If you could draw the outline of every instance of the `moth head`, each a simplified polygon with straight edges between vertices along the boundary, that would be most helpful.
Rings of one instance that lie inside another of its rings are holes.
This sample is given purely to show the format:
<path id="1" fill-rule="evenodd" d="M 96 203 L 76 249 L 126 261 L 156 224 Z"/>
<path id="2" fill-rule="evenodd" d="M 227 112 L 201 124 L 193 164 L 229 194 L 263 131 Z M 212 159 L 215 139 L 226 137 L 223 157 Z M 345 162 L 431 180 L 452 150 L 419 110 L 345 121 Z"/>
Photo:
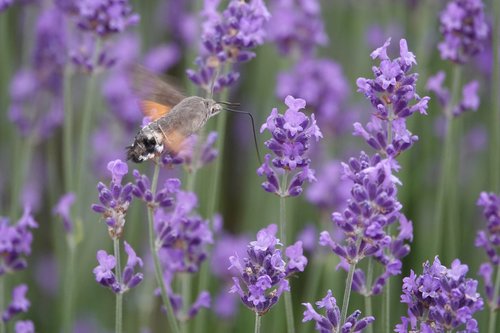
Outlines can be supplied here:
<path id="1" fill-rule="evenodd" d="M 222 105 L 218 103 L 213 100 L 209 99 L 205 99 L 203 102 L 208 112 L 209 117 L 215 116 L 216 115 L 222 111 Z"/>

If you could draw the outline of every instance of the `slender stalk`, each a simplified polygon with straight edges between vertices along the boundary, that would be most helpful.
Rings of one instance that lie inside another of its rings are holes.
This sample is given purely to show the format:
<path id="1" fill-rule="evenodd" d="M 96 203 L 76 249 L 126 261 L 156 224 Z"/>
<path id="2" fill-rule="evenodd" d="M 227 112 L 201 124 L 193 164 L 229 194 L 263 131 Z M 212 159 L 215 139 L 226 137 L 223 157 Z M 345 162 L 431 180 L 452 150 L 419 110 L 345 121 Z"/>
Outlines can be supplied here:
<path id="1" fill-rule="evenodd" d="M 0 313 L 3 313 L 5 304 L 5 295 L 4 297 L 5 291 L 5 286 L 4 277 L 2 276 L 0 276 Z M 5 322 L 2 320 L 0 320 L 0 333 L 5 333 L 6 331 Z"/>
<path id="2" fill-rule="evenodd" d="M 148 207 L 148 216 L 149 238 L 150 248 L 152 255 L 154 264 L 155 272 L 155 276 L 158 284 L 160 288 L 161 295 L 163 303 L 166 307 L 168 320 L 170 328 L 173 333 L 179 333 L 179 329 L 177 321 L 164 283 L 163 276 L 162 268 L 159 259 L 155 239 L 153 223 L 153 207 Z M 152 182 L 151 191 L 154 198 L 158 181 L 159 169 L 160 167 L 158 163 L 155 166 Z"/>
<path id="3" fill-rule="evenodd" d="M 66 262 L 65 266 L 66 268 L 65 275 L 64 291 L 62 305 L 63 306 L 62 310 L 63 314 L 62 330 L 61 331 L 65 332 L 69 332 L 73 331 L 73 321 L 74 291 L 75 281 L 77 276 L 75 271 L 76 269 L 75 261 L 76 253 L 76 243 L 74 239 L 73 235 L 67 235 L 67 247 L 68 249 L 66 257 Z"/>
<path id="4" fill-rule="evenodd" d="M 191 277 L 189 273 L 185 273 L 180 275 L 181 281 L 181 285 L 183 304 L 183 311 L 186 316 L 186 320 L 182 321 L 181 322 L 181 329 L 182 333 L 186 333 L 189 332 L 189 320 L 187 320 L 187 316 L 189 307 L 191 302 Z"/>
<path id="5" fill-rule="evenodd" d="M 386 291 L 385 289 L 383 299 L 384 309 L 383 326 L 384 332 L 390 332 L 390 311 L 391 291 L 391 286 L 390 279 L 388 279 L 386 285 Z"/>
<path id="6" fill-rule="evenodd" d="M 453 118 L 452 109 L 454 104 L 458 97 L 461 77 L 461 66 L 455 65 L 453 73 L 453 81 L 450 101 L 444 112 L 446 119 L 445 137 L 443 158 L 441 163 L 441 167 L 435 212 L 436 236 L 434 254 L 441 253 L 442 239 L 445 226 L 444 210 L 445 206 L 451 209 L 456 205 L 449 200 L 445 200 L 447 193 L 452 193 L 455 188 L 454 184 L 458 181 L 452 177 L 455 166 L 454 156 L 455 144 L 453 126 Z M 452 245 L 456 240 L 448 239 L 447 243 L 452 249 L 456 246 Z M 453 185 L 453 189 L 449 187 Z"/>
<path id="7" fill-rule="evenodd" d="M 288 186 L 288 174 L 285 172 L 282 178 L 281 186 L 280 205 L 280 219 L 279 217 L 280 225 L 280 240 L 285 247 L 287 245 L 286 234 L 286 190 Z M 287 327 L 287 333 L 295 333 L 293 310 L 293 306 L 292 302 L 291 293 L 289 292 L 284 294 L 285 302 L 285 308 Z"/>
<path id="8" fill-rule="evenodd" d="M 16 213 L 19 207 L 18 202 L 21 191 L 24 186 L 25 179 L 27 175 L 28 169 L 31 164 L 31 160 L 35 144 L 36 133 L 34 132 L 25 138 L 21 138 L 20 145 L 20 154 L 14 154 L 13 174 L 11 186 L 11 199 L 10 216 L 13 221 L 16 216 Z"/>
<path id="9" fill-rule="evenodd" d="M 498 128 L 498 124 L 500 124 L 500 94 L 498 93 L 500 90 L 500 1 L 496 0 L 492 0 L 493 16 L 492 14 L 494 28 L 492 32 L 493 44 L 493 74 L 491 87 L 492 105 L 492 113 L 491 130 L 492 136 L 490 157 L 491 155 L 491 166 L 490 170 L 491 174 L 490 180 L 493 186 L 492 189 L 496 192 L 500 192 L 500 154 L 498 153 L 500 150 L 500 131 Z"/>
<path id="10" fill-rule="evenodd" d="M 86 159 L 88 155 L 88 144 L 89 134 L 95 107 L 95 91 L 97 80 L 96 73 L 92 72 L 87 80 L 86 91 L 86 95 L 84 101 L 84 107 L 81 122 L 81 130 L 79 140 L 79 145 L 77 165 L 77 177 L 76 179 L 77 183 L 76 192 L 77 196 L 82 197 L 84 188 L 84 172 L 87 168 Z M 100 42 L 98 38 L 94 51 L 93 59 L 95 59 L 99 53 L 100 46 Z"/>
<path id="11" fill-rule="evenodd" d="M 356 264 L 357 263 L 351 263 L 350 266 L 346 282 L 344 293 L 342 306 L 341 315 L 340 328 L 344 324 L 347 316 L 347 314 L 352 286 L 353 278 L 355 270 Z"/>
<path id="12" fill-rule="evenodd" d="M 256 311 L 255 316 L 255 326 L 254 333 L 260 333 L 261 329 L 261 317 Z"/>
<path id="13" fill-rule="evenodd" d="M 500 298 L 500 266 L 497 266 L 496 278 L 495 283 L 493 294 L 493 298 L 492 303 L 490 308 L 489 323 L 488 328 L 489 326 L 488 333 L 495 333 L 496 331 L 496 322 L 498 311 L 499 311 L 497 307 L 498 301 L 499 296 Z"/>
<path id="14" fill-rule="evenodd" d="M 63 156 L 64 164 L 64 178 L 66 191 L 73 190 L 74 183 L 73 166 L 73 139 L 74 135 L 73 130 L 73 116 L 72 93 L 71 83 L 72 73 L 67 65 L 64 72 L 64 114 L 63 139 L 64 158 Z"/>
<path id="15" fill-rule="evenodd" d="M 368 260 L 367 276 L 366 279 L 367 293 L 364 297 L 365 301 L 365 316 L 373 315 L 372 304 L 372 300 L 371 295 L 368 294 L 371 289 L 372 285 L 373 273 L 373 259 L 371 256 Z M 373 325 L 368 325 L 367 329 L 369 333 L 373 333 Z"/>
<path id="16" fill-rule="evenodd" d="M 122 312 L 123 300 L 123 295 L 120 291 L 116 295 L 115 321 L 115 333 L 122 333 L 122 318 L 123 310 Z M 121 268 L 120 249 L 120 242 L 119 238 L 113 238 L 114 250 L 114 254 L 116 261 L 116 266 L 115 273 L 118 284 L 121 286 L 122 282 L 122 272 Z"/>

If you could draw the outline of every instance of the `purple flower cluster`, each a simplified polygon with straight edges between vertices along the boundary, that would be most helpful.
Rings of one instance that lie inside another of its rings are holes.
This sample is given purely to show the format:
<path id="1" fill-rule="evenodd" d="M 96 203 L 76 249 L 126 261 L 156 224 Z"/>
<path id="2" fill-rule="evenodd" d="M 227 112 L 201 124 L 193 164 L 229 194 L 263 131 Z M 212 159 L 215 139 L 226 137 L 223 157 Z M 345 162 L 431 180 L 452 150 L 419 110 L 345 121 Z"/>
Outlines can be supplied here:
<path id="1" fill-rule="evenodd" d="M 31 254 L 31 245 L 33 238 L 31 229 L 39 227 L 34 219 L 29 208 L 25 208 L 23 215 L 18 221 L 16 225 L 10 225 L 8 218 L 0 217 L 0 277 L 5 274 L 24 269 L 27 267 L 27 260 L 23 257 Z"/>
<path id="2" fill-rule="evenodd" d="M 288 72 L 283 72 L 279 74 L 277 83 L 276 94 L 279 98 L 283 99 L 288 95 L 299 96 L 306 100 L 308 104 L 308 108 L 313 110 L 317 116 L 323 130 L 327 129 L 332 132 L 336 133 L 345 129 L 347 124 L 352 123 L 351 119 L 348 114 L 342 112 L 342 108 L 349 94 L 350 89 L 343 74 L 341 66 L 332 60 L 328 59 L 305 58 L 298 61 L 293 69 Z M 288 30 L 288 26 L 284 26 Z"/>
<path id="3" fill-rule="evenodd" d="M 256 55 L 250 50 L 264 43 L 264 24 L 271 16 L 262 0 L 252 0 L 248 2 L 239 0 L 231 0 L 225 10 L 220 15 L 216 8 L 219 1 L 206 2 L 204 13 L 206 18 L 203 28 L 202 37 L 202 48 L 201 55 L 195 60 L 198 70 L 187 69 L 187 76 L 197 85 L 210 92 L 212 87 L 216 91 L 233 84 L 239 78 L 239 73 L 231 69 L 227 74 L 222 72 L 226 64 L 234 64 L 249 61 Z"/>
<path id="4" fill-rule="evenodd" d="M 450 269 L 442 265 L 437 256 L 432 265 L 427 261 L 423 266 L 423 274 L 417 276 L 412 270 L 409 277 L 403 278 L 403 293 L 400 301 L 408 305 L 408 317 L 402 317 L 402 323 L 397 325 L 395 331 L 401 333 L 407 333 L 408 329 L 413 330 L 420 328 L 420 332 L 444 332 L 458 329 L 465 333 L 479 332 L 476 320 L 471 316 L 483 308 L 483 300 L 477 292 L 478 281 L 464 277 L 468 271 L 468 265 L 462 265 L 457 258 L 453 261 Z"/>
<path id="5" fill-rule="evenodd" d="M 272 15 L 272 19 L 268 25 L 268 35 L 269 39 L 276 43 L 281 54 L 289 54 L 297 50 L 300 54 L 312 55 L 317 45 L 325 46 L 328 42 L 328 37 L 325 32 L 321 14 L 320 4 L 318 0 L 274 0 L 270 8 Z"/>
<path id="6" fill-rule="evenodd" d="M 342 259 L 341 267 L 347 270 L 350 264 L 356 264 L 366 257 L 371 257 L 384 266 L 384 271 L 374 282 L 371 290 L 367 290 L 364 273 L 360 270 L 356 270 L 353 285 L 354 290 L 364 295 L 379 294 L 390 277 L 401 273 L 401 259 L 411 251 L 405 241 L 412 241 L 413 233 L 412 225 L 400 211 L 402 207 L 397 198 L 397 185 L 399 181 L 392 173 L 391 169 L 398 168 L 394 161 L 388 159 L 382 160 L 379 155 L 375 155 L 371 158 L 362 152 L 359 159 L 351 158 L 348 164 L 344 164 L 344 173 L 353 183 L 350 198 L 347 202 L 347 208 L 341 213 L 335 211 L 332 215 L 332 220 L 345 236 L 344 241 L 345 245 L 340 244 L 332 238 L 329 232 L 323 231 L 320 235 L 320 245 L 327 246 Z M 394 237 L 387 232 L 388 226 L 398 221 L 399 225 L 399 234 Z"/>
<path id="7" fill-rule="evenodd" d="M 272 134 L 272 138 L 265 142 L 266 147 L 274 153 L 274 157 L 271 161 L 271 154 L 266 154 L 264 163 L 258 168 L 257 172 L 260 177 L 264 175 L 267 179 L 262 185 L 267 192 L 274 193 L 282 197 L 291 196 L 299 196 L 302 192 L 302 184 L 306 181 L 311 182 L 315 181 L 314 172 L 309 166 L 310 160 L 307 155 L 312 137 L 317 141 L 322 138 L 322 134 L 317 124 L 313 113 L 310 118 L 299 110 L 306 108 L 306 100 L 287 96 L 284 101 L 288 108 L 283 115 L 279 113 L 277 108 L 273 109 L 265 124 L 263 124 L 260 130 L 261 134 L 266 129 Z M 278 179 L 278 175 L 287 174 L 292 173 L 291 181 L 283 188 Z"/>
<path id="8" fill-rule="evenodd" d="M 93 271 L 96 281 L 105 287 L 110 288 L 115 293 L 123 293 L 137 286 L 143 279 L 143 273 L 135 273 L 135 268 L 138 264 L 141 268 L 143 264 L 142 258 L 138 257 L 132 247 L 125 241 L 124 244 L 125 251 L 128 256 L 127 263 L 122 272 L 113 272 L 116 268 L 116 259 L 113 255 L 109 255 L 106 251 L 100 249 L 97 253 L 97 260 L 99 265 L 95 267 Z M 120 283 L 115 274 L 121 274 Z"/>
<path id="9" fill-rule="evenodd" d="M 15 332 L 18 333 L 35 333 L 35 330 L 33 322 L 29 320 L 23 320 L 21 321 L 17 321 L 15 325 Z"/>
<path id="10" fill-rule="evenodd" d="M 100 204 L 93 204 L 91 207 L 93 211 L 102 215 L 107 226 L 110 237 L 114 239 L 122 236 L 124 229 L 126 213 L 132 200 L 132 191 L 134 190 L 134 186 L 130 183 L 122 185 L 122 179 L 128 172 L 128 165 L 119 159 L 108 163 L 108 169 L 111 173 L 112 179 L 109 186 L 107 186 L 101 182 L 98 183 L 97 188 L 99 195 Z"/>
<path id="11" fill-rule="evenodd" d="M 73 221 L 71 217 L 71 207 L 74 203 L 76 198 L 75 194 L 70 192 L 62 196 L 52 211 L 54 215 L 59 216 L 62 220 L 65 231 L 67 234 L 71 234 L 74 229 L 74 225 Z"/>
<path id="12" fill-rule="evenodd" d="M 229 258 L 231 264 L 229 268 L 234 270 L 238 275 L 233 277 L 234 284 L 230 291 L 239 295 L 245 306 L 260 315 L 267 313 L 273 305 L 277 303 L 282 293 L 290 290 L 289 282 L 287 278 L 292 274 L 304 271 L 307 261 L 307 257 L 303 256 L 302 245 L 300 241 L 285 249 L 285 253 L 288 258 L 288 262 L 284 262 L 281 250 L 276 247 L 282 245 L 276 237 L 277 226 L 272 224 L 257 233 L 257 240 L 250 243 L 247 249 L 247 257 L 240 259 L 237 254 Z M 246 286 L 245 290 L 241 286 L 241 281 Z"/>
<path id="13" fill-rule="evenodd" d="M 440 14 L 440 30 L 444 39 L 438 46 L 442 59 L 446 60 L 450 60 L 457 63 L 466 63 L 473 56 L 481 52 L 487 41 L 489 29 L 485 19 L 483 4 L 482 0 L 455 0 L 448 3 L 446 7 Z"/>
<path id="14" fill-rule="evenodd" d="M 483 214 L 487 222 L 486 230 L 481 230 L 477 233 L 475 245 L 484 249 L 488 257 L 489 261 L 482 264 L 478 273 L 483 277 L 486 291 L 486 296 L 488 300 L 490 308 L 495 309 L 500 308 L 500 297 L 495 301 L 495 290 L 493 280 L 493 275 L 494 269 L 498 269 L 500 265 L 500 197 L 493 193 L 482 192 L 477 202 L 477 204 L 483 208 Z"/>
<path id="15" fill-rule="evenodd" d="M 28 285 L 22 284 L 15 287 L 12 292 L 12 299 L 8 307 L 4 311 L 2 315 L 2 321 L 6 322 L 12 319 L 15 315 L 23 312 L 27 312 L 30 306 L 30 301 L 26 298 L 26 294 L 28 290 Z"/>
<path id="16" fill-rule="evenodd" d="M 354 135 L 362 136 L 369 145 L 384 156 L 396 157 L 402 152 L 410 148 L 418 138 L 406 129 L 406 118 L 418 111 L 425 115 L 429 98 L 427 96 L 422 98 L 416 94 L 416 82 L 419 74 L 409 72 L 416 61 L 414 54 L 409 51 L 405 38 L 400 40 L 400 57 L 392 60 L 387 56 L 387 49 L 391 43 L 389 38 L 383 46 L 370 53 L 373 59 L 380 58 L 380 66 L 373 68 L 375 79 L 357 78 L 358 91 L 363 93 L 375 109 L 370 122 L 364 127 L 359 123 L 354 124 Z M 414 99 L 416 103 L 411 104 Z"/>
<path id="17" fill-rule="evenodd" d="M 91 0 L 76 1 L 77 17 L 77 25 L 81 30 L 94 32 L 100 36 L 107 36 L 111 34 L 122 32 L 129 26 L 137 24 L 139 21 L 139 15 L 134 13 L 127 0 L 103 0 L 99 1 Z"/>
<path id="18" fill-rule="evenodd" d="M 151 188 L 151 183 L 149 179 L 146 175 L 142 174 L 137 170 L 133 170 L 133 175 L 135 179 L 135 184 L 132 190 L 132 194 L 141 200 L 147 203 L 149 207 L 154 207 L 152 208 L 161 207 L 170 207 L 173 205 L 173 201 L 172 194 L 177 192 L 181 185 L 180 180 L 175 178 L 167 179 L 164 183 L 162 188 L 155 193 L 154 197 Z"/>
<path id="19" fill-rule="evenodd" d="M 347 320 L 340 327 L 340 309 L 336 303 L 336 299 L 332 295 L 331 290 L 328 290 L 327 295 L 322 300 L 315 302 L 319 309 L 324 308 L 327 316 L 320 315 L 313 307 L 310 303 L 302 303 L 306 308 L 303 314 L 304 316 L 302 321 L 305 322 L 313 320 L 316 322 L 315 329 L 321 333 L 330 333 L 334 332 L 349 333 L 361 332 L 376 319 L 372 316 L 365 317 L 360 319 L 361 311 L 357 310 L 345 319 Z"/>
<path id="20" fill-rule="evenodd" d="M 155 213 L 155 228 L 157 236 L 156 243 L 158 247 L 160 259 L 163 263 L 165 268 L 172 273 L 186 272 L 191 273 L 197 272 L 202 262 L 207 259 L 208 254 L 207 249 L 208 245 L 213 243 L 213 237 L 208 222 L 195 214 L 194 211 L 197 205 L 198 201 L 195 193 L 191 192 L 177 191 L 175 194 L 175 199 L 171 211 L 157 210 Z"/>
<path id="21" fill-rule="evenodd" d="M 464 85 L 462 89 L 462 96 L 458 105 L 452 107 L 453 116 L 458 116 L 467 111 L 478 111 L 480 100 L 478 94 L 479 86 L 479 82 L 474 80 Z M 450 100 L 450 94 L 449 89 L 444 86 L 444 81 L 446 78 L 446 74 L 442 71 L 439 72 L 429 78 L 426 84 L 426 89 L 432 92 L 436 95 L 441 106 L 446 109 L 451 101 Z"/>

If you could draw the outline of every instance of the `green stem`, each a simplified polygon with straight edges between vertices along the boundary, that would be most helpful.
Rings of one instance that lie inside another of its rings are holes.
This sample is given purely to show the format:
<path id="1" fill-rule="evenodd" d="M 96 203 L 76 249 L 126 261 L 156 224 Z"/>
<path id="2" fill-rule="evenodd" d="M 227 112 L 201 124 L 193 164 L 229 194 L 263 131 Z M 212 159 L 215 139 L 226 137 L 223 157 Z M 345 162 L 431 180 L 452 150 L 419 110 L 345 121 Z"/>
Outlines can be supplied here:
<path id="1" fill-rule="evenodd" d="M 391 299 L 390 294 L 391 296 L 391 289 L 390 291 L 391 285 L 391 281 L 392 280 L 388 279 L 386 285 L 386 289 L 384 292 L 383 300 L 384 306 L 384 311 L 383 324 L 384 332 L 390 332 L 390 305 Z"/>
<path id="2" fill-rule="evenodd" d="M 122 333 L 122 318 L 123 310 L 122 312 L 123 300 L 123 296 L 122 292 L 118 292 L 116 295 L 115 321 L 115 333 Z M 120 249 L 120 241 L 117 237 L 113 239 L 114 253 L 116 261 L 115 275 L 118 283 L 121 287 L 122 281 L 122 272 L 121 268 Z"/>
<path id="3" fill-rule="evenodd" d="M 494 27 L 492 32 L 493 44 L 493 74 L 491 87 L 492 105 L 492 112 L 491 131 L 492 135 L 491 150 L 490 157 L 491 155 L 491 181 L 493 185 L 493 189 L 496 193 L 500 192 L 500 154 L 498 153 L 500 150 L 500 131 L 498 127 L 500 123 L 500 93 L 499 95 L 500 87 L 500 1 L 496 0 L 492 0 L 493 22 Z"/>
<path id="4" fill-rule="evenodd" d="M 84 197 L 83 191 L 85 190 L 84 186 L 85 182 L 84 171 L 89 167 L 86 163 L 86 159 L 88 155 L 88 145 L 90 129 L 93 118 L 95 98 L 95 91 L 97 79 L 97 74 L 93 71 L 87 80 L 86 93 L 81 123 L 81 128 L 79 140 L 79 145 L 77 165 L 77 175 L 76 182 L 77 180 L 76 194 L 79 198 Z M 100 42 L 98 38 L 94 51 L 93 59 L 95 60 L 99 52 L 100 46 Z"/>
<path id="5" fill-rule="evenodd" d="M 155 276 L 158 284 L 160 288 L 161 295 L 164 306 L 166 307 L 168 320 L 170 328 L 173 333 L 179 333 L 179 329 L 177 321 L 164 283 L 162 268 L 159 259 L 155 239 L 153 223 L 153 207 L 148 207 L 148 216 L 149 238 L 150 248 L 153 259 L 155 271 Z M 154 198 L 158 181 L 159 170 L 160 168 L 158 162 L 155 166 L 152 182 L 151 191 Z"/>
<path id="6" fill-rule="evenodd" d="M 280 219 L 279 217 L 280 225 L 280 239 L 283 245 L 283 246 L 287 247 L 286 232 L 286 191 L 288 184 L 288 173 L 285 172 L 282 178 L 281 186 L 280 203 Z M 295 331 L 294 323 L 293 306 L 292 302 L 291 293 L 289 292 L 284 294 L 285 302 L 285 308 L 287 327 L 287 333 L 294 333 Z"/>
<path id="7" fill-rule="evenodd" d="M 6 279 L 2 276 L 0 276 L 0 313 L 3 313 L 4 309 L 5 301 L 4 297 L 5 289 L 4 283 L 5 284 L 4 279 Z M 5 333 L 6 331 L 5 322 L 2 320 L 0 320 L 0 333 Z"/>
<path id="8" fill-rule="evenodd" d="M 183 311 L 185 315 L 185 320 L 181 322 L 181 332 L 185 333 L 189 332 L 189 324 L 190 322 L 187 317 L 190 304 L 191 304 L 191 284 L 191 277 L 189 273 L 185 273 L 180 275 L 181 280 L 181 284 L 183 304 Z"/>
<path id="9" fill-rule="evenodd" d="M 355 271 L 356 263 L 351 263 L 349 269 L 345 287 L 342 306 L 341 315 L 341 319 L 339 327 L 342 327 L 346 320 L 349 303 L 354 273 Z"/>
<path id="10" fill-rule="evenodd" d="M 496 320 L 498 312 L 498 297 L 500 297 L 500 264 L 497 268 L 495 284 L 493 292 L 493 297 L 491 307 L 490 306 L 489 327 L 488 332 L 491 333 L 495 333 L 496 331 Z"/>
<path id="11" fill-rule="evenodd" d="M 373 259 L 371 256 L 368 260 L 367 276 L 366 280 L 366 284 L 367 288 L 365 296 L 365 316 L 373 315 L 372 304 L 372 300 L 370 292 L 372 286 L 373 272 Z M 373 325 L 368 325 L 367 329 L 369 333 L 373 333 Z"/>
<path id="12" fill-rule="evenodd" d="M 261 317 L 256 311 L 255 316 L 255 326 L 254 333 L 260 333 L 261 329 Z"/>
<path id="13" fill-rule="evenodd" d="M 61 331 L 65 332 L 69 332 L 73 331 L 73 322 L 74 290 L 76 276 L 75 272 L 76 268 L 75 263 L 76 247 L 76 243 L 72 235 L 67 235 L 67 245 L 68 251 L 66 257 L 66 261 L 65 268 L 66 266 L 64 289 L 62 307 L 63 316 L 62 329 Z"/>
<path id="14" fill-rule="evenodd" d="M 31 160 L 33 153 L 35 142 L 35 136 L 37 135 L 33 131 L 29 136 L 25 138 L 21 138 L 20 147 L 20 154 L 15 154 L 14 159 L 13 179 L 11 191 L 11 199 L 10 216 L 12 220 L 14 220 L 19 207 L 19 198 L 21 191 L 24 186 L 24 182 L 28 171 L 31 164 Z"/>
<path id="15" fill-rule="evenodd" d="M 454 159 L 455 142 L 454 137 L 452 108 L 455 102 L 458 98 L 460 84 L 461 68 L 459 65 L 455 65 L 453 73 L 453 80 L 451 96 L 449 103 L 444 112 L 446 119 L 444 150 L 440 173 L 435 212 L 436 238 L 434 243 L 437 248 L 434 249 L 434 255 L 442 252 L 441 251 L 442 239 L 445 227 L 444 210 L 445 206 L 451 209 L 454 206 L 451 200 L 445 200 L 447 193 L 452 193 L 452 187 L 456 183 L 457 179 L 453 179 L 453 171 L 456 167 Z M 452 248 L 454 248 L 453 242 L 457 241 L 448 238 L 447 244 Z"/>
<path id="16" fill-rule="evenodd" d="M 73 116 L 72 93 L 71 83 L 72 75 L 71 71 L 67 65 L 64 72 L 64 123 L 63 130 L 64 168 L 65 187 L 67 192 L 73 190 L 74 183 L 73 166 L 73 139 L 74 135 L 73 130 Z"/>

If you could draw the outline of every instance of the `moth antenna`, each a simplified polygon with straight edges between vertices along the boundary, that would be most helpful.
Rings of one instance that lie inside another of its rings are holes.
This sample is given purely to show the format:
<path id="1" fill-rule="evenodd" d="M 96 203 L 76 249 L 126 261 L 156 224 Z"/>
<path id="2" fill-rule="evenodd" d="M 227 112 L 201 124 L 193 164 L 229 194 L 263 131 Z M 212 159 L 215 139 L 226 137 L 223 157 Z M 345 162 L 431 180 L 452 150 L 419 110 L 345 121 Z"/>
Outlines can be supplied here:
<path id="1" fill-rule="evenodd" d="M 244 114 L 249 116 L 251 120 L 253 133 L 254 142 L 256 150 L 258 160 L 260 166 L 262 163 L 262 161 L 260 153 L 258 146 L 256 133 L 255 128 L 255 124 L 253 116 L 250 112 L 243 111 L 232 109 L 228 107 L 225 107 L 224 110 L 235 113 Z"/>
<path id="2" fill-rule="evenodd" d="M 222 101 L 217 102 L 220 104 L 221 104 L 232 107 L 232 106 L 237 107 L 241 106 L 240 105 L 240 103 L 234 102 Z"/>

